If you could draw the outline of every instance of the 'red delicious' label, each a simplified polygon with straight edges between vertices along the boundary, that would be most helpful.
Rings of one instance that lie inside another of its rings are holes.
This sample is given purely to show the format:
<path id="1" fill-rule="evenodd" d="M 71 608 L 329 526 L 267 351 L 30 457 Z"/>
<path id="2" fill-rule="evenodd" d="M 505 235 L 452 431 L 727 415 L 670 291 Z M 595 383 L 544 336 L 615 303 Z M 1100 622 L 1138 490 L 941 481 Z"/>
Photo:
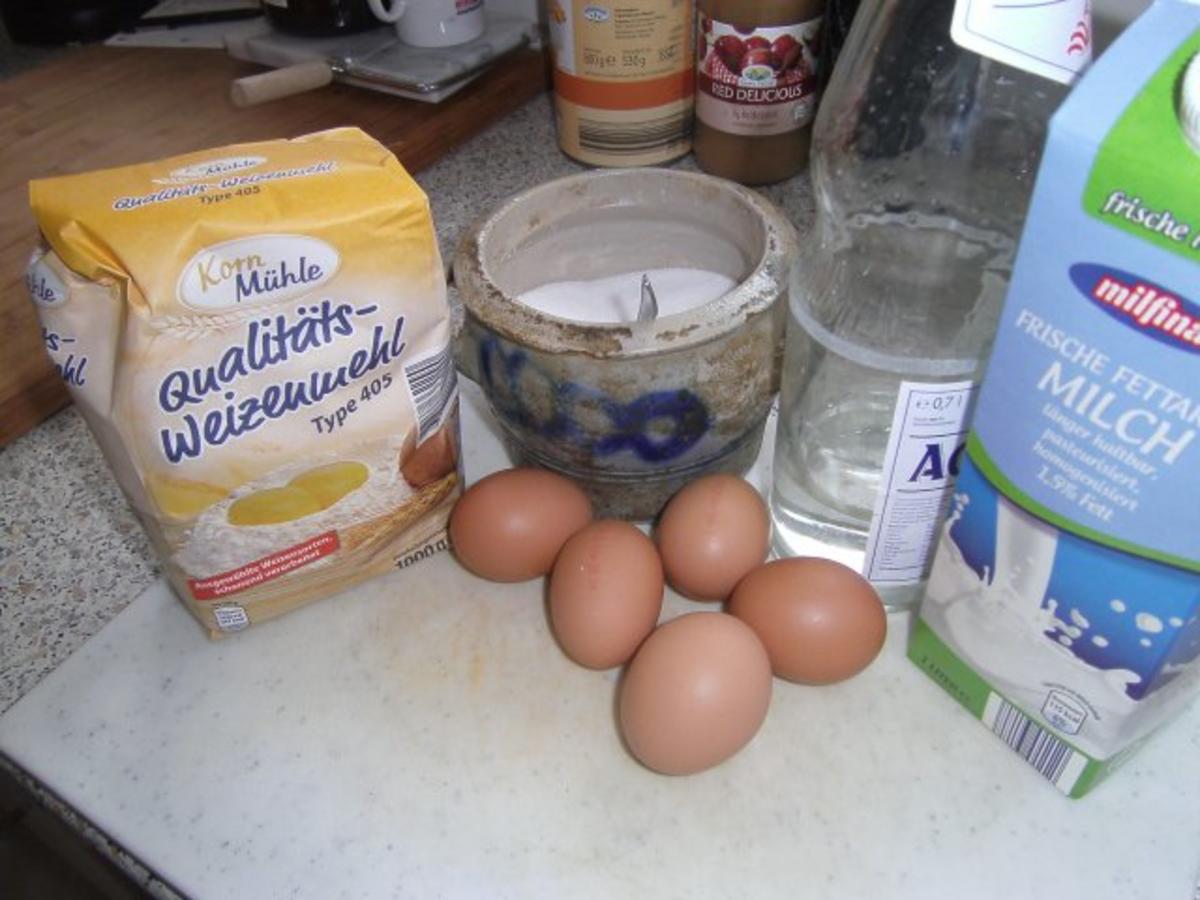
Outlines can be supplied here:
<path id="1" fill-rule="evenodd" d="M 696 116 L 706 124 L 727 133 L 760 136 L 786 133 L 803 127 L 812 121 L 816 108 L 818 80 L 817 57 L 821 21 L 819 17 L 791 25 L 740 29 L 699 12 L 698 24 Z"/>

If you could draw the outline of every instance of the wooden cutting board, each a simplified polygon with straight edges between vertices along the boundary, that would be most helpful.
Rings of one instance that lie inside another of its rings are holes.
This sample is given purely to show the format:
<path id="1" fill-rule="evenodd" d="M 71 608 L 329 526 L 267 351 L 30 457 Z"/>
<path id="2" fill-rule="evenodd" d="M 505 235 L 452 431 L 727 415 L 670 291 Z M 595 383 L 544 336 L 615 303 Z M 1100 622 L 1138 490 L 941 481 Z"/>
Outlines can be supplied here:
<path id="1" fill-rule="evenodd" d="M 28 203 L 27 182 L 31 179 L 132 163 L 235 142 L 287 137 L 337 126 L 357 125 L 389 147 L 411 173 L 423 169 L 468 138 L 489 126 L 547 88 L 545 61 L 538 51 L 523 51 L 498 63 L 492 70 L 444 102 L 432 105 L 337 85 L 249 109 L 235 109 L 227 97 L 230 80 L 262 69 L 230 59 L 221 51 L 90 46 L 70 51 L 39 67 L 0 82 L 0 292 L 0 330 L 6 347 L 0 355 L 0 446 L 4 446 L 70 401 L 41 344 L 40 328 L 24 288 L 24 268 L 37 234 Z"/>

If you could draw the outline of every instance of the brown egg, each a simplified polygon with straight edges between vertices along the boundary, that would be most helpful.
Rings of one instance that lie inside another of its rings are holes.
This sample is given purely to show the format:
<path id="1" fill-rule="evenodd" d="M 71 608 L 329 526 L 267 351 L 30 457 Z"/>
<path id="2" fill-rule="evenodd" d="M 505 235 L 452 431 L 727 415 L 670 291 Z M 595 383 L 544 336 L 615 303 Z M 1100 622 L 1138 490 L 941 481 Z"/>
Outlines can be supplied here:
<path id="1" fill-rule="evenodd" d="M 690 483 L 672 497 L 661 516 L 656 535 L 668 583 L 679 592 L 693 599 L 719 601 L 727 598 L 739 580 L 767 556 L 769 536 L 769 519 L 765 504 L 757 491 L 741 477 L 725 474 L 703 476 Z"/>
<path id="2" fill-rule="evenodd" d="M 551 625 L 562 649 L 574 661 L 589 668 L 604 669 L 624 664 L 655 626 L 661 609 L 664 586 L 661 562 L 653 542 L 635 526 L 618 520 L 599 520 L 587 526 L 567 540 L 553 565 L 548 592 Z"/>
<path id="3" fill-rule="evenodd" d="M 470 572 L 493 581 L 512 582 L 528 580 L 549 573 L 556 556 L 568 538 L 591 521 L 592 511 L 590 500 L 579 487 L 565 477 L 542 469 L 516 468 L 493 473 L 471 486 L 456 503 L 450 517 L 449 534 L 455 556 Z"/>
<path id="4" fill-rule="evenodd" d="M 415 446 L 415 434 L 410 434 L 402 452 L 401 472 L 410 486 L 420 488 L 439 480 L 453 471 L 457 463 L 454 440 L 450 426 L 446 425 L 436 431 L 420 444 Z"/>
<path id="5" fill-rule="evenodd" d="M 880 599 L 868 581 L 852 569 L 833 561 L 816 558 L 793 558 L 770 562 L 749 573 L 737 586 L 729 602 L 728 611 L 752 627 L 766 648 L 775 674 L 791 681 L 809 684 L 828 684 L 846 679 L 865 669 L 877 656 L 886 638 L 887 618 Z"/>
<path id="6" fill-rule="evenodd" d="M 723 613 L 707 612 L 684 615 L 660 626 L 645 640 L 628 668 L 619 693 L 619 723 L 628 748 L 645 766 L 665 774 L 690 774 L 709 768 L 732 756 L 754 737 L 765 718 L 770 700 L 772 680 L 768 655 L 753 631 L 740 620 Z"/>

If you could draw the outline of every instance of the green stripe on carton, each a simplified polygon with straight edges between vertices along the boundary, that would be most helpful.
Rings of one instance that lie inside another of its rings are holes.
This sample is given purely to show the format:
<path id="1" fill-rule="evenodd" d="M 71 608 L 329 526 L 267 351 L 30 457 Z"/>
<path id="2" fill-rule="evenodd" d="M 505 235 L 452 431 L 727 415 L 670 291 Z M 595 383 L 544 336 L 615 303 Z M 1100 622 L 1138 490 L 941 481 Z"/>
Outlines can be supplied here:
<path id="1" fill-rule="evenodd" d="M 977 719 L 982 717 L 988 697 L 992 690 L 990 685 L 954 654 L 921 618 L 916 618 L 908 645 L 908 657 L 938 684 L 972 713 Z"/>
<path id="2" fill-rule="evenodd" d="M 976 433 L 972 432 L 968 437 L 967 450 L 969 457 L 985 478 L 1005 497 L 1029 513 L 1061 530 L 1086 539 L 1100 545 L 1112 548 L 1132 555 L 1192 572 L 1200 572 L 1200 560 L 1185 558 L 1120 539 L 1062 516 L 1034 499 L 1006 477 L 988 453 Z"/>
<path id="3" fill-rule="evenodd" d="M 1179 80 L 1190 57 L 1200 48 L 1200 30 L 1186 37 L 1127 107 L 1100 145 L 1081 201 L 1087 215 L 1152 244 L 1193 261 L 1200 260 L 1200 209 L 1177 205 L 1189 198 L 1189 192 L 1179 190 L 1179 180 L 1193 177 L 1197 169 L 1196 155 L 1187 142 L 1177 112 Z M 1167 233 L 1132 221 L 1115 211 L 1103 212 L 1111 197 L 1115 205 L 1119 194 L 1147 212 L 1169 217 L 1176 225 Z M 1130 77 L 1142 77 L 1139 72 Z"/>

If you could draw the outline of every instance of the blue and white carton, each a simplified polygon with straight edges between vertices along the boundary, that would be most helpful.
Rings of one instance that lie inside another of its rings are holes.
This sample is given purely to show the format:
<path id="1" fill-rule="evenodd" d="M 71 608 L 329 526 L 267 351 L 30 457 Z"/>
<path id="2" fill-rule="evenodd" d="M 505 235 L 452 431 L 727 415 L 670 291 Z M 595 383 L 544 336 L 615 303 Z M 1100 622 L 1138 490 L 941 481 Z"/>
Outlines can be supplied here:
<path id="1" fill-rule="evenodd" d="M 1047 146 L 967 447 L 909 647 L 909 657 L 1066 794 L 1080 797 L 1193 697 L 1200 678 L 1200 269 L 1200 6 L 1178 0 L 1158 0 L 1082 78 L 1052 121 Z"/>

